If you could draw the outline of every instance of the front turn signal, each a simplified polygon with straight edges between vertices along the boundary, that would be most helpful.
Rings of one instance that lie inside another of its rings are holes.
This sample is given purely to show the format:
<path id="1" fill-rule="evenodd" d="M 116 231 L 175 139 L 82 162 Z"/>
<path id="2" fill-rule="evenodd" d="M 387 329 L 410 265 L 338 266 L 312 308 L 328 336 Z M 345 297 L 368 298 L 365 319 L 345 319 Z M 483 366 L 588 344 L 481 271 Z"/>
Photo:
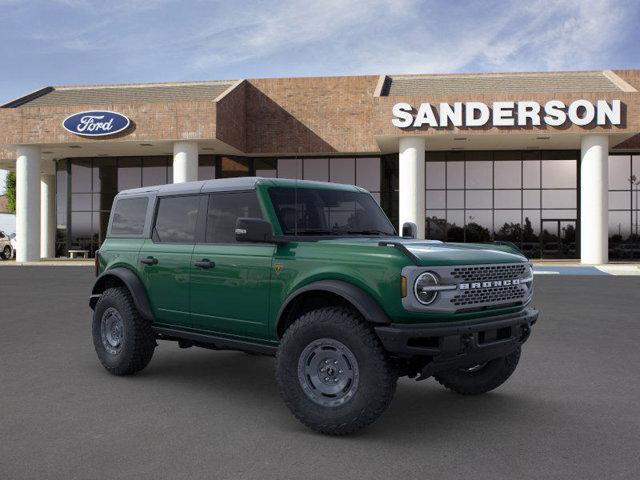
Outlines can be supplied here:
<path id="1" fill-rule="evenodd" d="M 407 278 L 403 276 L 401 276 L 401 297 L 404 298 L 407 296 Z"/>

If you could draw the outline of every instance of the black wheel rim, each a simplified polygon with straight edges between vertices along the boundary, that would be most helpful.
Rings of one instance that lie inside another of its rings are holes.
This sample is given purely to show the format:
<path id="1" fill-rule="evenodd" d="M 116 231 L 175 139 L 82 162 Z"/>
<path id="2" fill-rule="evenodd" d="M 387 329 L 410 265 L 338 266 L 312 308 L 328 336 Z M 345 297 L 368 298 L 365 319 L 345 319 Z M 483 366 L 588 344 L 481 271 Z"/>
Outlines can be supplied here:
<path id="1" fill-rule="evenodd" d="M 315 403 L 324 407 L 335 407 L 343 404 L 353 398 L 357 390 L 359 382 L 359 367 L 355 356 L 347 346 L 336 340 L 327 338 L 323 338 L 314 341 L 307 346 L 300 355 L 298 363 L 298 380 L 305 394 Z"/>
<path id="2" fill-rule="evenodd" d="M 107 352 L 113 355 L 118 354 L 121 350 L 124 332 L 124 323 L 119 311 L 112 307 L 108 307 L 104 312 L 101 319 L 101 339 L 103 346 Z"/>

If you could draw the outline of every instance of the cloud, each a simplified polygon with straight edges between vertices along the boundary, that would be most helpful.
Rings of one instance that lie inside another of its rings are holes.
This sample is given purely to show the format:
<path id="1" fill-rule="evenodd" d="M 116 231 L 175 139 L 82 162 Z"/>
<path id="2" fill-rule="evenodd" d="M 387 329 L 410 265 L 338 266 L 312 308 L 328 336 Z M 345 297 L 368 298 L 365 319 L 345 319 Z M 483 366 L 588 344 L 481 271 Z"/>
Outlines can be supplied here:
<path id="1" fill-rule="evenodd" d="M 440 27 L 435 34 L 427 31 L 422 32 L 423 45 L 380 42 L 356 52 L 363 61 L 363 70 L 407 73 L 430 72 L 489 71 L 595 69 L 607 67 L 613 47 L 625 28 L 625 8 L 620 8 L 621 2 L 587 0 L 575 1 L 562 2 L 548 1 L 537 1 L 524 3 L 494 4 L 492 8 L 476 12 L 469 12 L 471 19 L 465 19 L 462 26 L 445 18 L 440 19 Z"/>
<path id="2" fill-rule="evenodd" d="M 638 67 L 637 45 L 640 39 L 634 20 L 640 16 L 640 3 L 629 0 L 538 0 L 516 1 L 499 0 L 467 1 L 433 0 L 326 0 L 319 2 L 296 0 L 247 0 L 240 2 L 200 0 L 112 0 L 106 3 L 87 0 L 57 0 L 36 2 L 18 2 L 0 10 L 4 28 L 0 32 L 0 60 L 7 71 L 0 84 L 8 99 L 44 84 L 64 84 L 244 78 L 271 76 L 489 71 L 523 71 Z M 10 0 L 0 0 L 1 6 Z"/>

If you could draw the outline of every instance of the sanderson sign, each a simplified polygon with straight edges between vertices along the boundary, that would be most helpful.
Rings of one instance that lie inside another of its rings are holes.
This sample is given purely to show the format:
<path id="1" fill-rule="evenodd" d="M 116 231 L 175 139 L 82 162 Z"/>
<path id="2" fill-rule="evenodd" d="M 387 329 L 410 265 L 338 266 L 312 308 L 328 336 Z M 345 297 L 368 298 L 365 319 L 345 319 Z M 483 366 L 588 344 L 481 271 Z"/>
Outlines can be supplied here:
<path id="1" fill-rule="evenodd" d="M 421 103 L 416 112 L 410 103 L 396 103 L 392 110 L 393 115 L 392 124 L 400 128 L 425 126 L 435 128 L 460 127 L 481 127 L 488 125 L 495 127 L 521 127 L 546 125 L 556 127 L 562 126 L 568 121 L 574 125 L 585 126 L 594 123 L 598 125 L 621 125 L 621 100 L 599 100 L 594 103 L 587 100 L 576 100 L 568 105 L 558 100 L 550 100 L 543 105 L 534 101 L 497 101 L 492 103 L 491 108 L 483 102 L 472 102 L 440 103 L 437 109 L 429 103 Z"/>
<path id="2" fill-rule="evenodd" d="M 107 111 L 87 111 L 74 114 L 64 119 L 63 126 L 67 131 L 80 136 L 93 137 L 114 135 L 127 129 L 130 124 L 129 118 L 117 112 Z"/>

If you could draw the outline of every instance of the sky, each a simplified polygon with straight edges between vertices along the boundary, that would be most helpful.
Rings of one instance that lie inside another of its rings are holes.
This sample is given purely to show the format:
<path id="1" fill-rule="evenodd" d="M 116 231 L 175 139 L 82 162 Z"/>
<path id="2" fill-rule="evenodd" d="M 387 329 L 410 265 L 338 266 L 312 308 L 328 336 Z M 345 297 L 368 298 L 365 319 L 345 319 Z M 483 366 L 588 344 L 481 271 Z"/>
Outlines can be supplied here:
<path id="1" fill-rule="evenodd" d="M 234 1 L 176 0 L 50 0 L 46 1 L 0 0 L 0 104 L 45 86 L 108 83 L 159 82 L 293 76 L 325 76 L 330 75 L 528 71 L 640 68 L 640 2 L 633 0 L 543 0 L 507 1 L 327 0 L 311 2 L 302 0 Z M 5 182 L 0 174 L 0 192 Z"/>

